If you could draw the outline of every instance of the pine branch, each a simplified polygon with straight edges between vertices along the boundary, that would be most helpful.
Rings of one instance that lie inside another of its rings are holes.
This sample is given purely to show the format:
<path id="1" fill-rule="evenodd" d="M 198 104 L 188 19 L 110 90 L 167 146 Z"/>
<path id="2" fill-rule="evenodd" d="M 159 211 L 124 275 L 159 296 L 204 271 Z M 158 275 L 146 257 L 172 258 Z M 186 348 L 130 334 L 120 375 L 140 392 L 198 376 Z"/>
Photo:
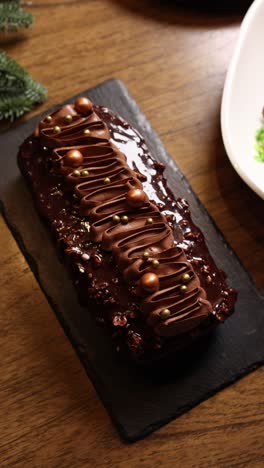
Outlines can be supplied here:
<path id="1" fill-rule="evenodd" d="M 9 93 L 16 94 L 21 92 L 25 90 L 25 71 L 13 60 L 9 57 L 3 52 L 0 52 L 0 93 Z"/>
<path id="2" fill-rule="evenodd" d="M 3 1 L 0 1 L 0 32 L 12 32 L 16 31 L 20 28 L 27 28 L 31 25 L 33 21 L 33 17 L 31 13 L 25 11 L 20 5 L 20 0 L 7 0 Z"/>
<path id="3" fill-rule="evenodd" d="M 3 52 L 0 52 L 0 121 L 3 120 L 8 119 L 12 121 L 17 118 L 22 116 L 26 112 L 32 109 L 35 104 L 43 102 L 47 96 L 47 91 L 45 87 L 33 80 L 31 76 L 19 65 L 11 58 Z"/>

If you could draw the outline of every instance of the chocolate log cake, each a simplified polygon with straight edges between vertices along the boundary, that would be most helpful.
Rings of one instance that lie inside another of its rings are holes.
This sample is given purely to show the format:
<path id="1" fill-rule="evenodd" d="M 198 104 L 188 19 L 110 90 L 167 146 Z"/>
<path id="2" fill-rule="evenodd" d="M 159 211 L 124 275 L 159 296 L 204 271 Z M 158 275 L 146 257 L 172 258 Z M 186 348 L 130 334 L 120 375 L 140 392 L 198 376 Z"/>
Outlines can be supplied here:
<path id="1" fill-rule="evenodd" d="M 97 320 L 108 327 L 117 351 L 132 358 L 138 362 L 150 362 L 191 345 L 197 338 L 206 334 L 218 324 L 223 322 L 232 313 L 236 299 L 236 291 L 227 286 L 224 272 L 218 269 L 207 248 L 203 234 L 192 222 L 188 204 L 184 199 L 175 197 L 167 185 L 164 165 L 153 159 L 139 133 L 120 117 L 104 107 L 96 106 L 83 96 L 70 105 L 66 105 L 41 120 L 35 131 L 21 146 L 18 157 L 19 166 L 29 185 L 38 210 L 51 230 L 62 258 L 72 277 L 81 301 Z"/>

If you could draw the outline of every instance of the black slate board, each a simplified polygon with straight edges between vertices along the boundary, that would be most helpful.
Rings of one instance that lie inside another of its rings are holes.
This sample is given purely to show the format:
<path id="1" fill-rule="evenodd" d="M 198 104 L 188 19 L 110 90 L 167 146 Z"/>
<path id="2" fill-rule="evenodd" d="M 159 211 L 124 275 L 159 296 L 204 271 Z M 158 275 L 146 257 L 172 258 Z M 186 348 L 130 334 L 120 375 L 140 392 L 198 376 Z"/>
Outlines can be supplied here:
<path id="1" fill-rule="evenodd" d="M 122 362 L 117 359 L 105 330 L 100 328 L 91 320 L 86 310 L 78 304 L 75 292 L 64 268 L 58 260 L 48 233 L 35 211 L 31 197 L 16 165 L 16 156 L 19 144 L 31 133 L 40 117 L 38 116 L 14 128 L 1 136 L 0 170 L 0 198 L 4 216 L 11 230 L 42 288 L 91 379 L 120 434 L 124 439 L 131 442 L 143 437 L 155 430 L 245 374 L 264 362 L 264 298 L 258 290 L 200 202 L 173 161 L 166 152 L 160 141 L 122 83 L 116 80 L 111 80 L 81 94 L 89 96 L 96 104 L 107 106 L 121 115 L 142 133 L 152 154 L 167 165 L 166 173 L 171 187 L 180 196 L 184 196 L 190 203 L 194 220 L 206 235 L 209 247 L 219 266 L 227 272 L 230 284 L 239 290 L 239 298 L 235 314 L 208 339 L 189 361 L 181 360 L 181 366 L 175 364 L 159 373 L 147 372 Z"/>

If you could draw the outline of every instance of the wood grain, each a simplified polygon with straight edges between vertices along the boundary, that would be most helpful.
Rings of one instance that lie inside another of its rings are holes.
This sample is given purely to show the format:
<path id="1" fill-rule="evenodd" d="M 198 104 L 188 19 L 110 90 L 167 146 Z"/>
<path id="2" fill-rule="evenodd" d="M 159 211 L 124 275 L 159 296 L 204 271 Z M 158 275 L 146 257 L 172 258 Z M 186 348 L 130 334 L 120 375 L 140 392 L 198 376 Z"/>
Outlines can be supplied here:
<path id="1" fill-rule="evenodd" d="M 222 145 L 219 124 L 219 107 L 226 69 L 238 34 L 241 12 L 226 13 L 199 13 L 173 6 L 165 7 L 159 2 L 109 0 L 69 2 L 33 2 L 32 10 L 37 22 L 24 40 L 2 44 L 8 52 L 49 88 L 49 100 L 41 110 L 107 78 L 116 77 L 123 80 L 187 177 L 195 190 L 259 286 L 264 287 L 263 250 L 264 224 L 263 203 L 240 180 L 229 164 Z M 130 446 L 121 442 L 94 390 L 3 220 L 0 220 L 1 303 L 0 328 L 2 358 L 0 365 L 0 451 L 1 467 L 79 467 L 86 466 L 141 467 L 172 466 L 195 467 L 264 467 L 264 426 L 263 367 L 144 440 Z"/>

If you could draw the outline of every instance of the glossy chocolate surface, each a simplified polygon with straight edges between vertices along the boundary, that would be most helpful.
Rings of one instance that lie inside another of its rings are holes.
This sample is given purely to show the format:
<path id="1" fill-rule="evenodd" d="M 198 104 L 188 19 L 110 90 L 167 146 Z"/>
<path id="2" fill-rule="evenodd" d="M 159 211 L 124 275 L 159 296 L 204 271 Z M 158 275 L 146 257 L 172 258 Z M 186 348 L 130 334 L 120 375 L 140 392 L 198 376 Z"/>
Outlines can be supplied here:
<path id="1" fill-rule="evenodd" d="M 176 200 L 167 186 L 163 165 L 153 160 L 139 134 L 125 122 L 106 108 L 94 107 L 95 113 L 108 127 L 112 143 L 125 155 L 129 167 L 138 174 L 145 193 L 151 202 L 161 213 L 170 227 L 175 240 L 175 247 L 183 252 L 184 257 L 197 278 L 211 306 L 209 313 L 190 329 L 184 329 L 173 336 L 165 337 L 148 324 L 142 313 L 142 301 L 134 284 L 129 284 L 118 266 L 112 253 L 103 249 L 101 243 L 91 240 L 91 227 L 89 217 L 80 214 L 80 200 L 74 191 L 65 184 L 65 171 L 57 170 L 54 164 L 54 155 L 57 147 L 85 145 L 86 141 L 74 141 L 66 144 L 58 143 L 60 135 L 52 134 L 44 118 L 34 135 L 23 144 L 19 156 L 19 165 L 30 184 L 38 209 L 50 226 L 71 273 L 82 301 L 89 305 L 92 301 L 97 304 L 96 318 L 100 321 L 110 324 L 118 349 L 125 349 L 138 359 L 151 359 L 184 345 L 195 337 L 204 333 L 219 322 L 223 321 L 233 310 L 236 294 L 234 290 L 227 287 L 224 273 L 217 268 L 207 249 L 202 233 L 192 222 L 187 202 L 182 199 Z M 91 139 L 96 131 L 96 137 L 100 139 L 100 129 L 95 119 L 92 123 L 92 133 L 86 136 Z M 64 106 L 63 115 L 72 115 L 75 119 L 75 112 L 73 106 Z M 64 125 L 63 116 L 55 113 L 53 125 Z M 70 177 L 66 173 L 66 178 L 69 182 Z M 89 140 L 90 145 L 95 142 Z"/>

